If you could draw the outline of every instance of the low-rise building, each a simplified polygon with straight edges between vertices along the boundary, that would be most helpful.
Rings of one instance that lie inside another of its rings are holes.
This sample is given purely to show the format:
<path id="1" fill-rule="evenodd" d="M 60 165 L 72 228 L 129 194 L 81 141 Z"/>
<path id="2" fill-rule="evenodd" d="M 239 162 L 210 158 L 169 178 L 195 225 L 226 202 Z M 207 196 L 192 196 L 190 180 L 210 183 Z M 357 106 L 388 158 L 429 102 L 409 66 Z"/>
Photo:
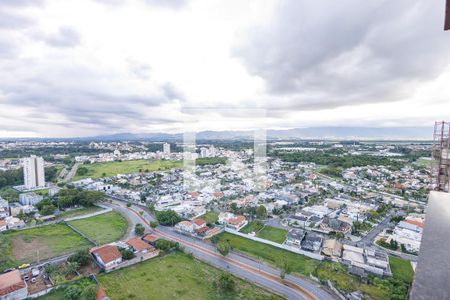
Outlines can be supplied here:
<path id="1" fill-rule="evenodd" d="M 194 231 L 194 226 L 193 222 L 189 221 L 181 221 L 175 225 L 175 228 L 181 231 L 189 233 L 193 233 Z"/>
<path id="2" fill-rule="evenodd" d="M 33 192 L 29 192 L 27 193 L 23 193 L 19 195 L 19 202 L 23 205 L 33 205 L 33 206 L 37 204 L 41 201 L 43 200 L 43 196 L 35 193 Z"/>
<path id="3" fill-rule="evenodd" d="M 104 245 L 104 246 L 92 248 L 90 251 L 98 265 L 103 269 L 107 271 L 111 270 L 117 267 L 122 261 L 122 256 L 117 246 L 113 245 Z"/>
<path id="4" fill-rule="evenodd" d="M 367 272 L 377 275 L 382 276 L 392 276 L 392 274 L 389 265 L 389 261 L 388 256 L 386 252 L 380 249 L 371 247 L 363 248 L 356 247 L 349 245 L 343 245 L 342 263 L 348 266 L 350 270 L 354 270 L 359 268 L 363 269 Z"/>
<path id="5" fill-rule="evenodd" d="M 295 246 L 300 247 L 302 241 L 305 236 L 305 232 L 302 230 L 295 229 L 291 229 L 287 234 L 285 244 L 292 246 Z"/>
<path id="6" fill-rule="evenodd" d="M 328 257 L 333 258 L 340 258 L 342 254 L 342 250 L 343 246 L 342 245 L 338 240 L 334 239 L 329 239 L 324 241 L 322 249 L 322 254 Z"/>
<path id="7" fill-rule="evenodd" d="M 28 293 L 27 286 L 26 282 L 22 278 L 19 270 L 14 270 L 0 275 L 0 300 L 19 300 L 27 298 Z"/>
<path id="8" fill-rule="evenodd" d="M 5 231 L 8 229 L 7 224 L 8 223 L 4 220 L 0 220 L 0 232 Z"/>
<path id="9" fill-rule="evenodd" d="M 133 252 L 138 255 L 140 254 L 144 254 L 156 251 L 156 249 L 151 245 L 136 237 L 130 239 L 125 243 L 131 247 Z"/>
<path id="10" fill-rule="evenodd" d="M 350 232 L 352 227 L 349 223 L 344 222 L 338 219 L 331 218 L 327 217 L 325 217 L 320 225 L 320 228 L 327 233 L 334 232 L 346 234 Z"/>
<path id="11" fill-rule="evenodd" d="M 156 242 L 160 239 L 157 235 L 153 234 L 149 234 L 145 235 L 142 239 L 144 241 L 152 245 L 152 246 L 156 246 Z"/>
<path id="12" fill-rule="evenodd" d="M 323 239 L 322 237 L 314 233 L 308 233 L 303 240 L 301 244 L 301 248 L 304 250 L 310 251 L 313 252 L 318 252 L 320 249 L 322 245 Z"/>

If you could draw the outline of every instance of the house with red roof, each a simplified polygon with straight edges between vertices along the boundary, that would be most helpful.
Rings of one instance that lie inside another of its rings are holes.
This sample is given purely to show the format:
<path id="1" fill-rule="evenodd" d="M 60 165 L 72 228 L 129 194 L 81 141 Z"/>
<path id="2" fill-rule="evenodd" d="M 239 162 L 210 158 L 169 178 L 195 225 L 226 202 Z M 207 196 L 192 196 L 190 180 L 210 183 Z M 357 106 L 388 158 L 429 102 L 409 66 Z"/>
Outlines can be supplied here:
<path id="1" fill-rule="evenodd" d="M 4 220 L 0 220 L 0 232 L 8 230 L 7 229 L 7 222 Z"/>
<path id="2" fill-rule="evenodd" d="M 194 223 L 190 221 L 182 221 L 178 223 L 175 226 L 176 229 L 183 232 L 192 233 L 194 232 Z"/>
<path id="3" fill-rule="evenodd" d="M 129 239 L 126 243 L 132 250 L 135 254 L 135 255 L 144 254 L 156 251 L 156 249 L 151 245 L 136 237 Z"/>
<path id="4" fill-rule="evenodd" d="M 28 294 L 27 284 L 22 278 L 19 270 L 14 270 L 0 275 L 0 299 L 5 300 L 19 300 L 27 298 Z"/>
<path id="5" fill-rule="evenodd" d="M 149 234 L 145 235 L 142 239 L 144 241 L 149 244 L 153 246 L 155 246 L 157 241 L 158 240 L 160 239 L 157 235 L 153 234 Z"/>
<path id="6" fill-rule="evenodd" d="M 110 299 L 107 295 L 105 290 L 101 287 L 99 287 L 96 297 L 96 300 L 110 300 Z"/>
<path id="7" fill-rule="evenodd" d="M 93 256 L 96 262 L 100 267 L 106 271 L 112 270 L 118 266 L 122 261 L 122 256 L 117 246 L 113 245 L 104 245 L 104 246 L 92 248 L 90 252 Z"/>

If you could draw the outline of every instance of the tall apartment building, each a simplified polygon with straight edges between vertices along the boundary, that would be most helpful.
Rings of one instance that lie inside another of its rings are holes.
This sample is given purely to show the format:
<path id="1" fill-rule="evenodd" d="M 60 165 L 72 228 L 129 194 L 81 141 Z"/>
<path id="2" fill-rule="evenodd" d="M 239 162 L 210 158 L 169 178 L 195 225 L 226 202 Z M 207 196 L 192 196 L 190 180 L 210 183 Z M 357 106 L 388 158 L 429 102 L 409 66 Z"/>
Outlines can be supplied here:
<path id="1" fill-rule="evenodd" d="M 24 158 L 23 161 L 24 183 L 25 187 L 28 189 L 39 187 L 45 187 L 45 177 L 44 162 L 43 158 L 32 155 L 28 158 Z"/>
<path id="2" fill-rule="evenodd" d="M 166 155 L 170 155 L 170 144 L 168 143 L 164 143 L 163 146 L 163 154 Z"/>

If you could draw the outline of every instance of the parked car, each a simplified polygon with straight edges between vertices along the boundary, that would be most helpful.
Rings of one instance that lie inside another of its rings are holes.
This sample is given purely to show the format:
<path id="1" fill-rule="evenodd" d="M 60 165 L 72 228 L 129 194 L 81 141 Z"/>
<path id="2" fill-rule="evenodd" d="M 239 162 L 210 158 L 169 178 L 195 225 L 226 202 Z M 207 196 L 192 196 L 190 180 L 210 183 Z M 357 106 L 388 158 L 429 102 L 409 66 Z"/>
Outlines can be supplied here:
<path id="1" fill-rule="evenodd" d="M 23 264 L 18 267 L 20 269 L 24 269 L 30 267 L 30 264 Z"/>

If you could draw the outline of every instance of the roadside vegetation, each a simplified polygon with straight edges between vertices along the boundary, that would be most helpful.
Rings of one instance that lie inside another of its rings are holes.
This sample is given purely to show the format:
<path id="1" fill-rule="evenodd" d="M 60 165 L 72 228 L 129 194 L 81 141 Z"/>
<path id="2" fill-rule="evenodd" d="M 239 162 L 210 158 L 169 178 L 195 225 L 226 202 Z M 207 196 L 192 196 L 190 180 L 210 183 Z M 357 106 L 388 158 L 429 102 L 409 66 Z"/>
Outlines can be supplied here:
<path id="1" fill-rule="evenodd" d="M 227 241 L 230 245 L 232 249 L 263 261 L 283 270 L 289 265 L 288 271 L 294 273 L 307 277 L 311 274 L 319 279 L 322 283 L 326 284 L 327 280 L 330 280 L 336 288 L 343 292 L 350 292 L 360 290 L 373 299 L 405 299 L 408 289 L 409 284 L 395 277 L 388 279 L 380 278 L 373 276 L 369 276 L 367 283 L 363 282 L 358 278 L 348 274 L 346 267 L 339 263 L 329 262 L 324 261 L 322 262 L 288 251 L 228 233 L 222 233 L 210 239 L 212 242 Z"/>

